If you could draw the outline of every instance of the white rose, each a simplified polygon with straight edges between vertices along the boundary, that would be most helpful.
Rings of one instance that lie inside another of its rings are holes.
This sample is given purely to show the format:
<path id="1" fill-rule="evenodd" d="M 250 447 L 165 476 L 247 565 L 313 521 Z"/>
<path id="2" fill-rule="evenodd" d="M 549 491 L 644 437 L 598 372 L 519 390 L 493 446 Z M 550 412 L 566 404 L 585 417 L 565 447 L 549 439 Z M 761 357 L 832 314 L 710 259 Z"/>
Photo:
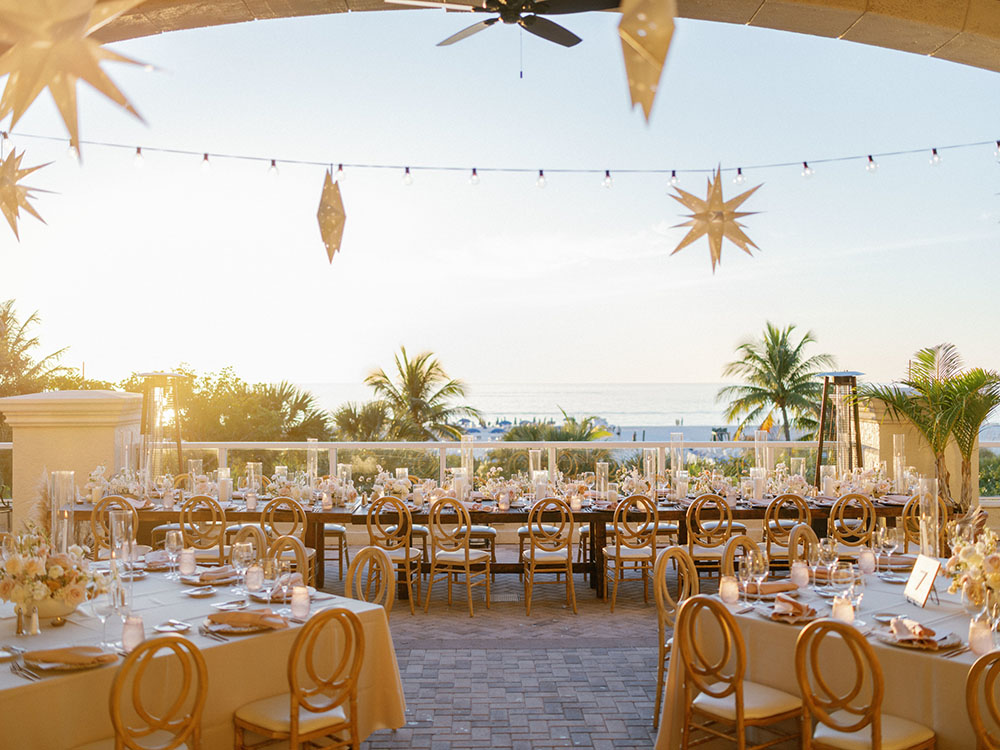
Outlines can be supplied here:
<path id="1" fill-rule="evenodd" d="M 64 569 L 59 565 L 51 565 L 48 570 L 48 577 L 55 579 L 61 578 L 65 573 Z"/>

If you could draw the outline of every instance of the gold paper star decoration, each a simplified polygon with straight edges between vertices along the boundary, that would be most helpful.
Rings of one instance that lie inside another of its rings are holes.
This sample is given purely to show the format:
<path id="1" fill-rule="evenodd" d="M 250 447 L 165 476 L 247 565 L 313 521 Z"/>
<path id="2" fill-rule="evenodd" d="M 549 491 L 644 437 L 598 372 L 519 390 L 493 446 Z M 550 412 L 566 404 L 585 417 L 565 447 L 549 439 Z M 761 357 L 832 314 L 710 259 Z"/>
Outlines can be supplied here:
<path id="1" fill-rule="evenodd" d="M 757 186 L 727 201 L 724 201 L 721 180 L 721 167 L 718 167 L 713 179 L 708 179 L 707 198 L 703 200 L 692 194 L 675 187 L 678 194 L 670 196 L 693 212 L 689 217 L 689 221 L 676 225 L 676 227 L 691 226 L 690 230 L 671 255 L 675 254 L 701 237 L 707 235 L 710 247 L 713 275 L 717 264 L 721 262 L 722 238 L 727 238 L 752 257 L 751 247 L 759 249 L 742 230 L 743 225 L 737 220 L 758 212 L 742 212 L 735 210 L 763 185 Z"/>
<path id="2" fill-rule="evenodd" d="M 332 179 L 332 171 L 326 171 L 317 217 L 323 242 L 326 248 L 329 260 L 331 264 L 334 256 L 340 249 L 346 218 L 339 184 Z"/>
<path id="3" fill-rule="evenodd" d="M 28 200 L 34 198 L 33 192 L 48 192 L 20 184 L 23 178 L 48 164 L 39 165 L 21 170 L 20 165 L 24 155 L 23 150 L 19 155 L 12 149 L 6 158 L 0 164 L 0 209 L 19 242 L 18 223 L 20 209 L 22 208 L 43 223 L 43 219 L 30 204 Z"/>
<path id="4" fill-rule="evenodd" d="M 105 60 L 135 64 L 139 63 L 102 47 L 91 35 L 123 13 L 140 4 L 140 0 L 0 0 L 0 42 L 10 46 L 0 57 L 0 76 L 9 76 L 0 103 L 0 119 L 12 113 L 11 128 L 17 123 L 28 108 L 45 88 L 49 89 L 70 135 L 70 145 L 79 152 L 76 82 L 81 79 L 141 120 L 127 99 L 99 66 Z"/>
<path id="5" fill-rule="evenodd" d="M 623 0 L 620 7 L 622 14 L 619 28 L 625 65 L 633 108 L 638 104 L 642 106 L 645 117 L 648 122 L 662 71 L 664 66 L 674 29 L 674 18 L 677 12 L 676 0 Z"/>

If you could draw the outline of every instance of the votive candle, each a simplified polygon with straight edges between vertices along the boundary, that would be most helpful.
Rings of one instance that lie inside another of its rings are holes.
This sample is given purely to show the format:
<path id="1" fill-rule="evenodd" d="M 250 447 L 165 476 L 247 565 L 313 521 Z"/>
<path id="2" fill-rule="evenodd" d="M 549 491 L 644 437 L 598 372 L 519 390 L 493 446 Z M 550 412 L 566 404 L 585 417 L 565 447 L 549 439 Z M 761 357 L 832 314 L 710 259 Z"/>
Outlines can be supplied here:
<path id="1" fill-rule="evenodd" d="M 308 588 L 304 586 L 294 586 L 292 590 L 290 609 L 293 617 L 300 619 L 304 619 L 309 616 L 310 608 L 310 601 Z"/>
<path id="2" fill-rule="evenodd" d="M 867 575 L 873 573 L 876 567 L 876 559 L 873 551 L 869 548 L 866 547 L 861 549 L 858 556 L 858 566 L 861 572 Z"/>
<path id="3" fill-rule="evenodd" d="M 968 640 L 970 650 L 977 656 L 981 656 L 992 651 L 994 646 L 993 639 L 993 634 L 989 622 L 985 619 L 972 618 L 970 622 Z"/>
<path id="4" fill-rule="evenodd" d="M 321 506 L 323 510 L 332 510 L 333 504 L 332 497 L 328 491 L 323 491 L 321 501 Z"/>
<path id="5" fill-rule="evenodd" d="M 723 602 L 729 604 L 735 604 L 739 599 L 739 586 L 736 578 L 732 576 L 724 576 L 720 577 L 719 592 L 720 597 Z"/>
<path id="6" fill-rule="evenodd" d="M 808 586 L 810 578 L 809 569 L 804 562 L 797 560 L 792 563 L 790 571 L 790 579 L 797 587 L 802 588 Z"/>
<path id="7" fill-rule="evenodd" d="M 833 599 L 832 610 L 832 617 L 837 620 L 849 624 L 853 623 L 855 618 L 854 607 L 848 598 L 837 597 Z"/>
<path id="8" fill-rule="evenodd" d="M 254 564 L 247 568 L 245 575 L 245 582 L 247 590 L 253 592 L 259 591 L 263 587 L 264 573 L 262 566 Z"/>
<path id="9" fill-rule="evenodd" d="M 257 496 L 255 492 L 249 491 L 245 493 L 246 506 L 247 511 L 255 511 L 257 506 Z"/>
<path id="10" fill-rule="evenodd" d="M 570 500 L 570 507 L 572 511 L 582 511 L 582 496 L 579 494 L 574 494 Z"/>
<path id="11" fill-rule="evenodd" d="M 196 565 L 195 550 L 192 548 L 188 548 L 181 551 L 179 559 L 179 572 L 183 575 L 191 575 L 195 573 L 196 569 Z"/>
<path id="12" fill-rule="evenodd" d="M 143 618 L 138 615 L 130 615 L 125 618 L 122 631 L 122 644 L 123 648 L 126 652 L 130 652 L 143 642 L 145 638 Z"/>
<path id="13" fill-rule="evenodd" d="M 498 510 L 505 512 L 510 509 L 510 494 L 508 490 L 503 490 L 498 495 L 497 504 Z"/>

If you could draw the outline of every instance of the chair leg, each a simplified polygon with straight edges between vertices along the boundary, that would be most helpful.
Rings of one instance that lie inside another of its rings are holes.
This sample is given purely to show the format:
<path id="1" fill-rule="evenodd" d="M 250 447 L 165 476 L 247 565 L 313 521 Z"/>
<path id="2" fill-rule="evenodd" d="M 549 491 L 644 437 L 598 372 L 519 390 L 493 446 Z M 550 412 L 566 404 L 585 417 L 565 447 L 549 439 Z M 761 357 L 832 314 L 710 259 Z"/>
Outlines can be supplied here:
<path id="1" fill-rule="evenodd" d="M 472 576 L 469 564 L 467 563 L 465 567 L 466 581 L 467 595 L 470 618 L 474 616 L 472 594 L 472 585 L 471 580 Z M 489 572 L 487 564 L 486 578 L 488 579 Z"/>
<path id="2" fill-rule="evenodd" d="M 622 579 L 623 571 L 617 564 L 614 570 L 614 577 L 612 590 L 611 605 L 610 610 L 613 614 L 616 601 L 617 591 L 619 585 L 619 581 Z"/>
<path id="3" fill-rule="evenodd" d="M 411 615 L 415 615 L 414 596 L 412 583 L 413 577 L 412 575 L 411 564 L 408 558 L 403 564 L 403 571 L 406 578 L 406 584 Z M 419 597 L 419 588 L 417 594 Z"/>
<path id="4" fill-rule="evenodd" d="M 489 566 L 490 570 L 489 574 L 495 582 L 495 573 L 492 565 L 496 563 L 496 538 L 490 539 L 491 565 Z"/>
<path id="5" fill-rule="evenodd" d="M 533 588 L 534 566 L 532 563 L 524 574 L 525 603 L 526 609 L 526 616 L 530 616 L 531 600 Z"/>
<path id="6" fill-rule="evenodd" d="M 572 566 L 570 563 L 567 567 L 567 592 L 574 614 L 577 614 L 577 604 L 575 594 L 575 587 L 572 572 Z"/>
<path id="7" fill-rule="evenodd" d="M 654 712 L 654 729 L 658 729 L 660 712 L 662 703 L 662 697 L 664 685 L 666 653 L 667 652 L 660 636 L 658 668 L 657 683 L 656 700 Z"/>
<path id="8" fill-rule="evenodd" d="M 492 565 L 488 561 L 487 565 L 487 569 L 485 577 L 486 603 L 486 608 L 491 610 L 491 583 Z"/>
<path id="9" fill-rule="evenodd" d="M 432 590 L 436 568 L 436 566 L 432 563 L 430 570 L 427 593 L 425 603 L 425 613 L 429 611 L 429 607 Z"/>

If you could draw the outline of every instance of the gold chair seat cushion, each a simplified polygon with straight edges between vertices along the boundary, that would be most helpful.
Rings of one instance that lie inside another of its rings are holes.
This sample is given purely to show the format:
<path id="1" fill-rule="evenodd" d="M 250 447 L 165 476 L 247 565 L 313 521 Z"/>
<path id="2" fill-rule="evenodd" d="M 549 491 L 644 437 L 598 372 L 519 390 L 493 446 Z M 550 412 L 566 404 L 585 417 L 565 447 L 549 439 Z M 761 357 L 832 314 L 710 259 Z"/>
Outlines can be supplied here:
<path id="1" fill-rule="evenodd" d="M 294 560 L 296 556 L 294 550 L 286 548 L 282 551 L 281 558 L 284 559 L 290 559 Z M 305 548 L 306 558 L 310 559 L 314 558 L 316 553 L 315 549 L 311 548 Z"/>
<path id="2" fill-rule="evenodd" d="M 277 733 L 290 733 L 290 695 L 285 693 L 249 703 L 236 710 L 235 717 L 246 723 Z M 299 731 L 303 734 L 308 734 L 324 728 L 341 724 L 347 721 L 342 705 L 327 711 L 316 713 L 299 708 Z"/>
<path id="3" fill-rule="evenodd" d="M 626 560 L 644 560 L 653 561 L 654 557 L 651 547 L 633 548 L 622 546 L 620 550 L 620 558 Z M 614 558 L 618 557 L 618 551 L 614 545 L 609 545 L 604 548 L 604 555 L 608 558 Z"/>
<path id="4" fill-rule="evenodd" d="M 166 523 L 154 526 L 150 532 L 154 533 L 164 532 L 172 530 L 180 530 L 180 523 Z"/>
<path id="5" fill-rule="evenodd" d="M 163 747 L 169 745 L 174 736 L 172 733 L 160 730 L 142 738 L 143 744 L 152 747 Z M 110 737 L 79 746 L 77 746 L 72 750 L 116 750 L 115 738 Z M 176 746 L 177 750 L 189 750 L 189 746 L 186 742 Z"/>
<path id="6" fill-rule="evenodd" d="M 428 535 L 429 531 L 427 526 L 418 524 L 413 524 L 411 528 L 411 536 L 420 537 L 424 537 Z M 386 534 L 393 534 L 396 530 L 396 526 L 391 526 L 386 529 Z"/>
<path id="7" fill-rule="evenodd" d="M 483 536 L 496 537 L 497 533 L 496 529 L 490 526 L 473 524 L 471 527 L 471 536 Z"/>
<path id="8" fill-rule="evenodd" d="M 536 563 L 565 563 L 570 560 L 569 552 L 565 549 L 557 550 L 534 549 L 534 558 Z M 532 558 L 532 552 L 529 548 L 522 552 L 522 559 L 526 562 L 530 562 Z"/>
<path id="9" fill-rule="evenodd" d="M 745 524 L 741 522 L 733 521 L 730 528 L 733 534 L 747 533 L 747 528 Z M 707 531 L 712 531 L 719 527 L 720 521 L 705 521 L 700 524 L 700 527 Z"/>
<path id="10" fill-rule="evenodd" d="M 456 550 L 454 551 L 442 551 L 436 552 L 434 557 L 435 561 L 450 563 L 464 563 L 466 558 L 464 550 Z M 473 549 L 469 549 L 469 559 L 470 563 L 478 563 L 490 560 L 490 554 L 487 550 Z"/>
<path id="11" fill-rule="evenodd" d="M 553 534 L 558 532 L 558 527 L 546 524 L 542 524 L 542 528 L 546 534 Z M 526 525 L 518 528 L 517 531 L 518 536 L 529 537 L 529 527 Z"/>
<path id="12" fill-rule="evenodd" d="M 789 531 L 801 522 L 797 519 L 788 518 L 784 518 L 776 521 L 774 520 L 769 521 L 769 528 L 774 530 L 779 528 L 786 531 Z"/>
<path id="13" fill-rule="evenodd" d="M 331 534 L 341 536 L 346 535 L 347 530 L 345 525 L 333 523 L 324 523 L 324 534 Z"/>
<path id="14" fill-rule="evenodd" d="M 882 750 L 904 750 L 932 739 L 935 735 L 933 730 L 923 725 L 903 718 L 882 714 L 881 718 L 882 730 Z M 813 735 L 815 741 L 840 750 L 869 750 L 871 746 L 871 727 L 866 727 L 858 731 L 849 733 L 839 732 L 823 724 L 818 724 Z M 853 723 L 857 717 L 844 711 L 840 711 L 832 713 L 832 718 L 840 723 Z"/>
<path id="15" fill-rule="evenodd" d="M 384 549 L 385 552 L 389 559 L 395 562 L 409 560 L 419 559 L 422 553 L 419 549 L 412 547 L 399 547 L 392 549 Z"/>
<path id="16" fill-rule="evenodd" d="M 798 697 L 774 688 L 750 681 L 743 680 L 743 695 L 744 717 L 748 720 L 762 719 L 801 709 L 803 701 Z M 693 700 L 693 706 L 700 711 L 725 720 L 735 722 L 736 718 L 735 693 L 722 698 L 716 698 L 702 692 Z"/>
<path id="17" fill-rule="evenodd" d="M 584 524 L 579 527 L 579 533 L 584 536 L 589 535 L 590 533 L 590 524 Z M 609 524 L 605 523 L 606 530 L 610 530 Z"/>
<path id="18" fill-rule="evenodd" d="M 679 524 L 674 522 L 659 522 L 657 526 L 658 532 L 659 534 L 672 533 L 677 533 L 679 530 Z"/>

